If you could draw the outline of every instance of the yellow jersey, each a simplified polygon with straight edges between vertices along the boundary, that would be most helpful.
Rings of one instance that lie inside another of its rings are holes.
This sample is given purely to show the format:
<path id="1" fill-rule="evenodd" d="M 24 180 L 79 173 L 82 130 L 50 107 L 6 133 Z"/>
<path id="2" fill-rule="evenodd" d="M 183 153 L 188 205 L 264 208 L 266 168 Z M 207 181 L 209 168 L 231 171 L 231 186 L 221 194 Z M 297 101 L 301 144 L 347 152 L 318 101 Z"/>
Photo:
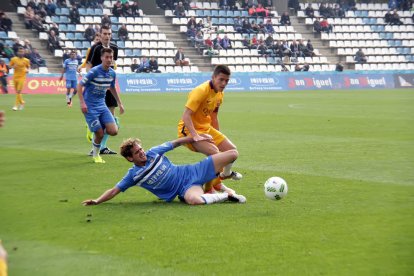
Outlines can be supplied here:
<path id="1" fill-rule="evenodd" d="M 24 79 L 26 76 L 27 71 L 30 67 L 30 62 L 27 58 L 13 57 L 10 61 L 10 67 L 14 68 L 14 78 L 17 79 Z"/>
<path id="2" fill-rule="evenodd" d="M 188 94 L 188 98 L 185 107 L 186 107 L 193 111 L 192 118 L 193 123 L 194 127 L 197 131 L 208 131 L 211 126 L 211 113 L 217 109 L 223 102 L 224 92 L 216 92 L 213 88 L 211 81 L 207 81 L 197 87 Z M 183 123 L 182 118 L 179 123 L 179 128 L 184 126 L 184 121 Z"/>
<path id="3" fill-rule="evenodd" d="M 4 261 L 6 260 L 0 259 L 0 276 L 5 276 L 9 275 L 7 274 L 8 272 L 7 263 Z"/>

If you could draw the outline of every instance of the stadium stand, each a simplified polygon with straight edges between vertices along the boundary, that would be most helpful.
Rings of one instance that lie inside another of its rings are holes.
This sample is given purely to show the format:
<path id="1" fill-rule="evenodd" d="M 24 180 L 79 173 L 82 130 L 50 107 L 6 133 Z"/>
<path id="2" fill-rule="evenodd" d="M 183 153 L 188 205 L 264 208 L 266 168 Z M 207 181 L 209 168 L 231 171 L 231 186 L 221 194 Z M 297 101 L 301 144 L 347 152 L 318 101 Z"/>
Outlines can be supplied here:
<path id="1" fill-rule="evenodd" d="M 351 10 L 347 11 L 344 18 L 328 18 L 328 20 L 333 26 L 333 33 L 326 33 L 322 32 L 320 36 L 341 58 L 351 69 L 360 70 L 409 70 L 414 69 L 414 27 L 412 19 L 413 11 L 396 11 L 400 16 L 402 25 L 390 25 L 385 22 L 384 18 L 389 8 L 386 3 L 359 3 L 355 5 L 356 11 Z M 298 18 L 305 18 L 305 24 L 312 29 L 314 19 L 307 17 L 304 12 L 305 5 L 301 4 L 302 11 L 298 11 Z M 355 58 L 355 54 L 360 48 L 367 57 L 367 63 L 356 63 Z M 321 4 L 313 3 L 314 13 L 315 17 L 320 16 L 318 9 Z"/>

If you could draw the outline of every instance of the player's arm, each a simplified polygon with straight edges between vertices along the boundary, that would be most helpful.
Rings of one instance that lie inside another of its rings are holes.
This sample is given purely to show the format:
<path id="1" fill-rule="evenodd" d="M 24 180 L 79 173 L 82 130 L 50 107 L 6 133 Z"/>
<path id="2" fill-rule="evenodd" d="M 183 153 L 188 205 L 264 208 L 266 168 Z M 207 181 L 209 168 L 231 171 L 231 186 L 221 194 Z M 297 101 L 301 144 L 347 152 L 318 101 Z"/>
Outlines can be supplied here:
<path id="1" fill-rule="evenodd" d="M 87 113 L 88 112 L 86 103 L 85 103 L 83 94 L 84 92 L 84 87 L 81 81 L 77 86 L 77 92 L 79 99 L 81 110 L 83 113 Z"/>
<path id="2" fill-rule="evenodd" d="M 179 138 L 178 139 L 171 141 L 171 143 L 174 149 L 175 148 L 185 144 L 191 143 L 195 142 L 194 141 L 193 137 L 188 137 L 189 136 L 185 137 Z M 208 140 L 212 141 L 212 137 L 210 135 L 206 134 L 199 134 L 204 140 Z"/>
<path id="3" fill-rule="evenodd" d="M 193 142 L 196 142 L 206 140 L 206 138 L 198 134 L 194 126 L 192 119 L 192 115 L 194 112 L 190 109 L 187 107 L 186 107 L 182 117 L 182 119 L 186 128 L 188 129 L 190 133 L 193 138 Z"/>
<path id="4" fill-rule="evenodd" d="M 121 191 L 118 187 L 114 187 L 114 188 L 109 189 L 102 194 L 99 198 L 95 199 L 89 199 L 82 202 L 83 205 L 86 206 L 93 205 L 97 205 L 103 202 L 110 200 L 120 193 Z"/>
<path id="5" fill-rule="evenodd" d="M 116 91 L 115 87 L 110 87 L 109 89 L 112 95 L 113 95 L 117 102 L 120 110 L 120 114 L 123 114 L 124 112 L 124 107 L 119 96 L 118 92 Z"/>
<path id="6" fill-rule="evenodd" d="M 217 108 L 210 114 L 211 120 L 211 124 L 215 129 L 219 130 L 219 126 L 218 115 L 219 107 L 215 107 Z"/>
<path id="7" fill-rule="evenodd" d="M 65 71 L 66 71 L 66 64 L 65 62 L 61 73 L 60 81 L 63 79 Z"/>
<path id="8" fill-rule="evenodd" d="M 86 72 L 90 72 L 89 71 L 92 67 L 92 63 L 93 57 L 96 51 L 94 50 L 96 49 L 95 45 L 91 47 L 89 52 L 86 57 L 86 67 L 85 65 Z"/>

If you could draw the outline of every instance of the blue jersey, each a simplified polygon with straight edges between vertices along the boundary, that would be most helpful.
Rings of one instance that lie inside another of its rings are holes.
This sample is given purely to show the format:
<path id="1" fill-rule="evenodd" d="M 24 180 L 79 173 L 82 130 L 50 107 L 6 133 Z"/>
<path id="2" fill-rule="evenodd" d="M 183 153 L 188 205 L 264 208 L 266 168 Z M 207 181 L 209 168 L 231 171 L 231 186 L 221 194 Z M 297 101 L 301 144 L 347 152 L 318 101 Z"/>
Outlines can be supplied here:
<path id="1" fill-rule="evenodd" d="M 110 88 L 115 88 L 115 83 L 116 75 L 115 71 L 111 68 L 107 70 L 103 69 L 102 65 L 99 65 L 92 68 L 85 77 L 81 80 L 80 84 L 85 87 L 84 94 L 85 103 L 87 104 L 88 108 L 93 107 L 106 107 L 105 100 L 106 91 Z"/>
<path id="2" fill-rule="evenodd" d="M 184 196 L 186 190 L 192 185 L 200 185 L 215 178 L 216 177 L 213 164 L 210 157 L 199 163 L 192 165 L 182 165 L 178 166 L 171 163 L 167 157 L 162 154 L 173 149 L 172 142 L 167 142 L 163 144 L 152 148 L 146 152 L 147 160 L 144 166 L 138 166 L 134 165 L 127 173 L 121 181 L 115 186 L 124 192 L 129 188 L 133 186 L 139 186 L 148 190 L 160 198 L 169 202 L 173 200 L 178 195 Z"/>
<path id="3" fill-rule="evenodd" d="M 77 76 L 78 60 L 76 59 L 71 59 L 69 58 L 64 61 L 63 67 L 65 70 L 65 76 L 66 80 L 77 80 Z"/>

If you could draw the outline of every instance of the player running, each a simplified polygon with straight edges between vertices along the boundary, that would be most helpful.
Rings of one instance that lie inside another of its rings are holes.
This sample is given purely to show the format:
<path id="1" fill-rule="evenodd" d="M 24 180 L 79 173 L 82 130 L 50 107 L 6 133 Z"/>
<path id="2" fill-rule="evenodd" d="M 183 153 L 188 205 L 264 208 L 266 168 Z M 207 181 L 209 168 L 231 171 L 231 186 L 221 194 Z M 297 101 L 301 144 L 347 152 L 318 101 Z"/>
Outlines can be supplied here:
<path id="1" fill-rule="evenodd" d="M 100 41 L 92 46 L 88 55 L 86 59 L 87 60 L 86 71 L 88 72 L 91 68 L 101 64 L 100 51 L 104 48 L 111 48 L 114 53 L 113 57 L 114 63 L 110 66 L 115 69 L 115 61 L 117 60 L 118 52 L 118 46 L 115 44 L 110 42 L 112 34 L 111 28 L 105 25 L 101 27 L 100 34 Z M 118 105 L 116 100 L 108 90 L 105 97 L 105 102 L 111 113 L 115 115 L 114 111 Z M 116 152 L 111 150 L 107 147 L 107 141 L 109 137 L 106 133 L 101 143 L 100 154 L 116 154 Z M 114 116 L 116 123 L 119 129 L 118 119 Z M 87 138 L 89 135 L 87 132 Z"/>
<path id="2" fill-rule="evenodd" d="M 30 60 L 24 57 L 24 50 L 22 47 L 18 47 L 17 57 L 13 57 L 10 61 L 9 66 L 14 69 L 13 82 L 15 88 L 16 94 L 16 99 L 15 104 L 12 109 L 14 111 L 23 110 L 25 102 L 21 94 L 26 80 L 26 75 L 30 68 Z"/>
<path id="3" fill-rule="evenodd" d="M 192 143 L 193 137 L 184 137 L 156 146 L 145 152 L 141 145 L 141 140 L 131 138 L 124 141 L 121 145 L 120 152 L 128 161 L 134 164 L 121 181 L 117 183 L 115 187 L 104 192 L 101 196 L 96 199 L 90 199 L 83 201 L 83 205 L 96 205 L 114 198 L 115 196 L 133 186 L 139 186 L 151 192 L 161 199 L 171 203 L 177 196 L 188 204 L 193 205 L 209 204 L 222 202 L 228 200 L 233 202 L 246 203 L 246 197 L 233 193 L 205 194 L 202 188 L 202 184 L 215 178 L 218 173 L 225 166 L 235 161 L 238 156 L 237 150 L 231 150 L 215 154 L 206 158 L 199 163 L 187 165 L 175 165 L 163 154 L 183 144 Z M 201 134 L 199 138 L 207 143 L 211 142 L 211 137 Z"/>
<path id="4" fill-rule="evenodd" d="M 113 50 L 109 48 L 105 48 L 101 50 L 102 64 L 92 68 L 77 86 L 81 110 L 84 114 L 84 115 L 90 131 L 94 133 L 92 156 L 95 163 L 106 163 L 100 156 L 100 152 L 101 142 L 105 134 L 113 136 L 117 135 L 118 129 L 113 116 L 105 104 L 105 95 L 108 89 L 114 97 L 120 108 L 120 114 L 124 114 L 124 108 L 115 87 L 116 73 L 111 67 L 113 60 Z"/>
<path id="5" fill-rule="evenodd" d="M 200 85 L 190 92 L 185 106 L 185 110 L 181 119 L 178 124 L 178 137 L 192 136 L 193 141 L 186 145 L 190 150 L 202 153 L 208 156 L 221 152 L 225 152 L 231 150 L 236 150 L 236 146 L 223 134 L 219 131 L 218 110 L 223 101 L 223 92 L 229 80 L 231 72 L 227 66 L 223 65 L 218 65 L 214 70 L 212 79 Z M 223 184 L 221 180 L 229 178 L 235 180 L 240 180 L 243 176 L 239 173 L 231 170 L 233 163 L 228 163 L 218 177 L 205 185 L 204 190 L 208 192 L 222 191 L 235 192 Z M 202 138 L 201 134 L 207 134 L 211 136 L 214 143 L 211 143 Z"/>
<path id="6" fill-rule="evenodd" d="M 66 59 L 63 64 L 63 68 L 62 73 L 60 80 L 62 80 L 65 74 L 67 92 L 66 95 L 66 100 L 68 107 L 72 107 L 72 97 L 76 95 L 77 89 L 76 91 L 77 85 L 77 75 L 78 61 L 76 55 L 76 51 L 72 50 L 70 54 L 70 58 Z M 72 94 L 72 90 L 73 88 L 73 92 Z"/>

